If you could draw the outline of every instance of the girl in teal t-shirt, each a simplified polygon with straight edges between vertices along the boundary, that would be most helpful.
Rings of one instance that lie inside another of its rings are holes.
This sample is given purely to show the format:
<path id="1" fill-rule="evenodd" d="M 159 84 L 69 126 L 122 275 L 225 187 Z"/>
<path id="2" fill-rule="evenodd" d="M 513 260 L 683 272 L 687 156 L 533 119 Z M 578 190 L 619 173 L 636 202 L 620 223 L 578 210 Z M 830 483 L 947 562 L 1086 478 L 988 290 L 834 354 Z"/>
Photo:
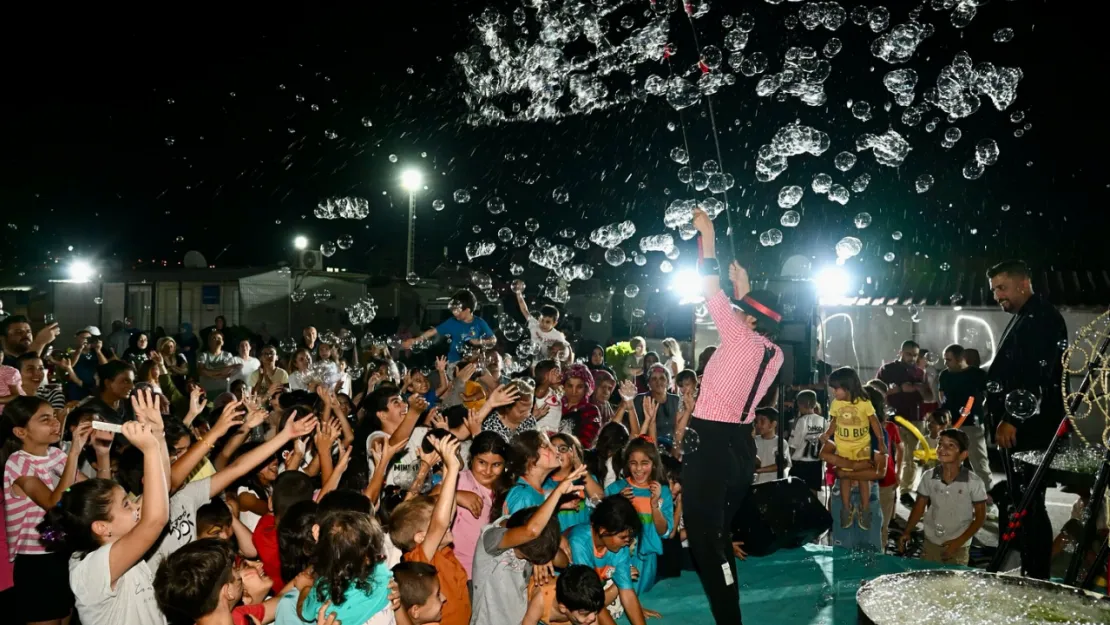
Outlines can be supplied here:
<path id="1" fill-rule="evenodd" d="M 631 546 L 631 563 L 639 572 L 636 587 L 637 595 L 643 595 L 654 586 L 657 575 L 657 559 L 663 552 L 663 540 L 674 531 L 674 505 L 657 447 L 644 436 L 630 440 L 623 454 L 623 478 L 610 485 L 605 491 L 606 495 L 622 494 L 632 502 L 644 526 L 639 541 Z"/>

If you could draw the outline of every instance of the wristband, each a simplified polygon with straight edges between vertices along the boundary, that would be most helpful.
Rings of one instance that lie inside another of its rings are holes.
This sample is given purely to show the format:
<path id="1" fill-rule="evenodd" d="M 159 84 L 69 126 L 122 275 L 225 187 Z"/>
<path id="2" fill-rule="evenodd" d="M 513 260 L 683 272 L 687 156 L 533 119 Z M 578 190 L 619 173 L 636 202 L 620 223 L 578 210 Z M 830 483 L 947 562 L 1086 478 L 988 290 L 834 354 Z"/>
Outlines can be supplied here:
<path id="1" fill-rule="evenodd" d="M 720 268 L 719 267 L 719 263 L 716 258 L 706 258 L 701 260 L 698 265 L 699 274 L 703 276 L 710 276 L 719 275 Z"/>

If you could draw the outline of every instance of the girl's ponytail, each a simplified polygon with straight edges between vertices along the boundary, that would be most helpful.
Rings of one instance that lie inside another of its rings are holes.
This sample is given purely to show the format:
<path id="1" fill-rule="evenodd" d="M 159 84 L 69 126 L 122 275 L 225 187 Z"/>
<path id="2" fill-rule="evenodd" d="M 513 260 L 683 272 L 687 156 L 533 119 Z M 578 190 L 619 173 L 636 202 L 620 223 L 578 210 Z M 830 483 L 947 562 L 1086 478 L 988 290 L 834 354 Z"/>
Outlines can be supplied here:
<path id="1" fill-rule="evenodd" d="M 110 521 L 113 493 L 119 487 L 114 481 L 105 479 L 91 479 L 76 484 L 65 490 L 57 505 L 47 511 L 43 521 L 35 528 L 40 532 L 42 541 L 50 551 L 68 554 L 73 553 L 88 553 L 100 547 L 100 540 L 93 531 L 92 524 L 97 521 Z"/>

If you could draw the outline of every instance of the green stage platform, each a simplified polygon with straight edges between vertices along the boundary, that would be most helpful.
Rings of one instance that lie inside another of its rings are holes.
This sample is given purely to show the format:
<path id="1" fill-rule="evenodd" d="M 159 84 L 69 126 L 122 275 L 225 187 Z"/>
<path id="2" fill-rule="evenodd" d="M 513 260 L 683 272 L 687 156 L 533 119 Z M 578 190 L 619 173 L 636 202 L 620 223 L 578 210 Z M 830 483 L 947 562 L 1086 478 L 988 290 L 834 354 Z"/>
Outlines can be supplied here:
<path id="1" fill-rule="evenodd" d="M 857 623 L 856 592 L 862 582 L 884 574 L 943 567 L 920 560 L 884 555 L 865 554 L 844 549 L 811 545 L 799 549 L 782 550 L 763 558 L 752 557 L 738 563 L 738 576 L 744 622 L 749 625 L 853 625 Z M 649 625 L 656 623 L 680 625 L 714 625 L 705 596 L 695 573 L 685 570 L 681 577 L 662 580 L 641 600 L 644 606 L 662 613 L 662 620 L 648 620 Z"/>

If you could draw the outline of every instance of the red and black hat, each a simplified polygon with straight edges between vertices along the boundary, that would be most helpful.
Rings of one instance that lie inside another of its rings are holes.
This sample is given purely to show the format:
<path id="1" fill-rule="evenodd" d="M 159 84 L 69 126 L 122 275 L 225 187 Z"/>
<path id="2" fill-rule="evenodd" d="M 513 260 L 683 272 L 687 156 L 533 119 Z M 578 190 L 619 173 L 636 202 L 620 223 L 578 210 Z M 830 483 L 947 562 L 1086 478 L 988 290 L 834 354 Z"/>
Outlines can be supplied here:
<path id="1" fill-rule="evenodd" d="M 768 331 L 776 331 L 783 318 L 778 294 L 768 290 L 752 291 L 740 298 L 731 298 L 732 304 L 747 314 L 757 318 L 757 329 Z"/>

